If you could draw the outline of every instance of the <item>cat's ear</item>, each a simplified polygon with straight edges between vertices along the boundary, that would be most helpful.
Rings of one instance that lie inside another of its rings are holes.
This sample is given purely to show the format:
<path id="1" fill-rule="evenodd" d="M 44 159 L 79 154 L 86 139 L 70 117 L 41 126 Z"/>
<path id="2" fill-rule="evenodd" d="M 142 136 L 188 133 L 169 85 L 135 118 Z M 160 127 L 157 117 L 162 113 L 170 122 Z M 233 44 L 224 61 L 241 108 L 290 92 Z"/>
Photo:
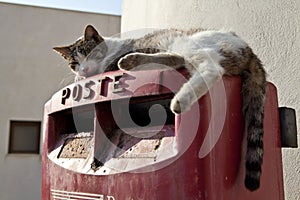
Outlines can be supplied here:
<path id="1" fill-rule="evenodd" d="M 85 29 L 84 36 L 84 40 L 90 40 L 94 39 L 95 41 L 100 42 L 104 41 L 105 40 L 101 37 L 97 31 L 92 25 L 88 25 Z"/>
<path id="2" fill-rule="evenodd" d="M 59 53 L 66 59 L 71 56 L 71 52 L 72 53 L 69 47 L 67 46 L 65 47 L 54 47 L 53 50 L 57 51 Z"/>

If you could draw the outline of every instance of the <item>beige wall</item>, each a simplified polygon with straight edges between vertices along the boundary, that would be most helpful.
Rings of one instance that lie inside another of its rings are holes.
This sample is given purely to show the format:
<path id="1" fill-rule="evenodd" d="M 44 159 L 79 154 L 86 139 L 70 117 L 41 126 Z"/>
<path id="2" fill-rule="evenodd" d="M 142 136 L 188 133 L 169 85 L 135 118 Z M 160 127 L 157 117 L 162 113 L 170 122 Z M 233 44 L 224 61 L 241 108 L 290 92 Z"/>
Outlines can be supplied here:
<path id="1" fill-rule="evenodd" d="M 279 102 L 280 106 L 288 106 L 296 109 L 297 115 L 298 133 L 300 132 L 300 80 L 299 82 L 300 73 L 300 1 L 294 0 L 282 1 L 278 0 L 272 1 L 255 1 L 247 0 L 241 1 L 225 0 L 223 1 L 215 0 L 123 0 L 123 6 L 122 23 L 121 28 L 122 32 L 144 28 L 164 28 L 173 27 L 182 28 L 199 27 L 219 29 L 223 28 L 232 30 L 245 39 L 250 45 L 262 60 L 268 73 L 268 79 L 274 83 L 278 87 Z M 285 188 L 285 195 L 287 200 L 300 200 L 300 148 L 297 149 L 283 149 L 284 178 Z M 300 139 L 298 134 L 298 144 Z"/>
<path id="2" fill-rule="evenodd" d="M 41 160 L 40 155 L 22 155 L 8 154 L 9 128 L 9 120 L 42 120 L 43 110 L 43 105 L 52 95 L 56 91 L 73 79 L 69 73 L 66 62 L 56 53 L 51 48 L 57 45 L 68 44 L 72 42 L 82 34 L 84 27 L 88 24 L 94 24 L 102 34 L 108 36 L 120 32 L 120 16 L 116 16 L 42 8 L 16 5 L 12 4 L 0 3 L 0 42 L 1 46 L 0 51 L 0 103 L 0 185 L 0 200 L 14 200 L 18 199 L 27 200 L 35 200 L 40 199 L 41 181 Z"/>

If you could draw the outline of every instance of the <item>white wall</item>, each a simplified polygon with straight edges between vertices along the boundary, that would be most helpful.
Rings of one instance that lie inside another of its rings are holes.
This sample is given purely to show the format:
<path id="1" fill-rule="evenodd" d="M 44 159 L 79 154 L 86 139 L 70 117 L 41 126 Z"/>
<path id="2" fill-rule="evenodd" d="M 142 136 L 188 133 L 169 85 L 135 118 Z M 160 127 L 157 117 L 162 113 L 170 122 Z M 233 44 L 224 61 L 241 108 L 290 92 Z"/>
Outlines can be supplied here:
<path id="1" fill-rule="evenodd" d="M 67 64 L 52 48 L 57 45 L 69 44 L 79 37 L 87 24 L 94 24 L 102 34 L 108 36 L 119 33 L 120 29 L 120 16 L 107 15 L 51 9 L 17 5 L 4 3 L 0 3 L 0 70 L 1 68 L 0 77 L 0 149 L 0 200 L 35 200 L 40 199 L 41 187 L 41 159 L 40 155 L 32 155 L 8 154 L 9 128 L 9 120 L 42 120 L 44 103 L 52 96 L 52 94 L 72 80 Z"/>
<path id="2" fill-rule="evenodd" d="M 215 0 L 123 0 L 123 6 L 122 23 L 121 28 L 122 32 L 143 28 L 166 28 L 170 27 L 181 28 L 201 27 L 206 28 L 220 29 L 223 28 L 232 30 L 245 39 L 250 45 L 263 62 L 268 73 L 268 80 L 272 81 L 278 88 L 279 102 L 280 106 L 288 106 L 296 109 L 298 130 L 298 144 L 300 141 L 300 105 L 299 101 L 300 97 L 300 35 L 300 1 L 296 0 L 289 0 L 285 1 L 277 0 L 273 1 L 247 0 L 222 0 L 224 1 Z M 300 148 L 297 149 L 283 149 L 284 180 L 285 190 L 285 196 L 287 200 L 300 200 Z"/>

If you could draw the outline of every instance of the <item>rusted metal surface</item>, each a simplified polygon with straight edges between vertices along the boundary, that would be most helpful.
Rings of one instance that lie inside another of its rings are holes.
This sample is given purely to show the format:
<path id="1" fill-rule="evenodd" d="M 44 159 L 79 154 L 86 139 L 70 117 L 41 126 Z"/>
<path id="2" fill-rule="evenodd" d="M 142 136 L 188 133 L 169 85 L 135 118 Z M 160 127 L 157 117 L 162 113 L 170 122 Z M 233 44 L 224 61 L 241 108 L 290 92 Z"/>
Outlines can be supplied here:
<path id="1" fill-rule="evenodd" d="M 174 133 L 174 125 L 166 125 L 163 127 L 150 127 L 131 129 L 130 128 L 124 129 L 118 129 L 114 130 L 112 134 L 113 136 L 110 141 L 112 145 L 105 146 L 104 148 L 99 145 L 100 147 L 94 149 L 97 152 L 101 151 L 101 155 L 96 153 L 95 157 L 97 159 L 103 163 L 103 166 L 100 166 L 94 174 L 112 174 L 142 169 L 148 166 L 158 165 L 168 159 L 174 158 L 177 154 L 178 151 L 176 147 L 176 139 Z"/>
<path id="2" fill-rule="evenodd" d="M 93 140 L 93 138 L 91 137 L 82 137 L 80 138 L 67 138 L 64 143 L 64 144 L 61 149 L 61 151 L 58 156 L 58 158 L 87 158 L 88 156 L 91 152 L 91 148 Z"/>
<path id="3" fill-rule="evenodd" d="M 171 135 L 165 130 L 161 130 L 157 133 L 153 134 L 153 131 L 149 130 L 149 129 L 139 133 L 129 132 L 130 130 L 127 129 L 125 134 L 123 130 L 118 130 L 114 133 L 120 135 L 116 150 L 114 154 L 114 158 L 151 158 L 155 159 L 156 157 L 156 153 L 159 149 L 162 141 L 166 137 L 170 137 L 175 135 Z"/>
<path id="4" fill-rule="evenodd" d="M 151 158 L 155 159 L 156 157 L 156 150 L 159 149 L 161 141 L 162 141 L 163 137 L 163 133 L 161 134 L 160 132 L 160 137 L 156 138 L 150 137 L 152 138 L 140 139 L 136 138 L 129 135 L 123 135 L 122 140 L 122 148 L 115 152 L 114 157 L 115 158 Z"/>

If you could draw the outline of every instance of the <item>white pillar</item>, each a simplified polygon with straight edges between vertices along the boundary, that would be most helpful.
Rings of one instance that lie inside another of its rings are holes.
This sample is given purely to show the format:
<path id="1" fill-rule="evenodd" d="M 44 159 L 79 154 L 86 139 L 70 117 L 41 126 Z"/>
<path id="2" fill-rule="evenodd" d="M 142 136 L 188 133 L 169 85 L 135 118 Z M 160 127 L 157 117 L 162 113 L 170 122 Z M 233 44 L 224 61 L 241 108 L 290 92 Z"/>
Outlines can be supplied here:
<path id="1" fill-rule="evenodd" d="M 277 0 L 272 1 L 246 0 L 222 0 L 224 1 L 215 0 L 123 0 L 122 26 L 121 27 L 122 32 L 144 28 L 192 28 L 199 27 L 213 29 L 224 29 L 231 30 L 235 32 L 247 41 L 254 51 L 261 59 L 269 75 L 268 80 L 273 82 L 276 86 L 278 90 L 279 100 L 279 104 L 288 106 L 296 109 L 298 129 L 298 143 L 300 143 L 300 105 L 299 101 L 300 97 L 300 31 L 300 1 L 296 0 L 289 0 L 285 1 Z M 300 199 L 300 193 L 299 189 L 300 181 L 300 148 L 296 149 L 283 149 L 284 180 L 285 186 L 285 199 Z"/>

